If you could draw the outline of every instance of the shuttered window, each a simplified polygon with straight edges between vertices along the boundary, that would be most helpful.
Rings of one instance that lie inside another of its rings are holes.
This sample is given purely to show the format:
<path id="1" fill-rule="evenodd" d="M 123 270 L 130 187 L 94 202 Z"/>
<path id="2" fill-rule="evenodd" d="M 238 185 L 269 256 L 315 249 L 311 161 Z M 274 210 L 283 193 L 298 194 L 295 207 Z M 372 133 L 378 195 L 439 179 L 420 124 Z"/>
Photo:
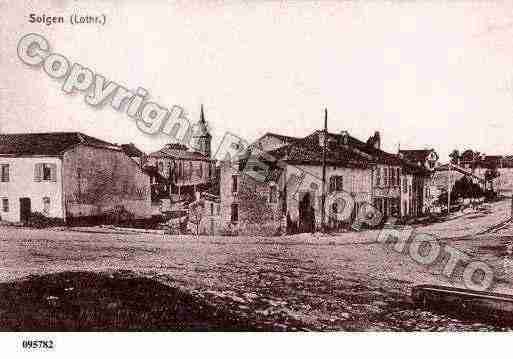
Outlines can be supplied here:
<path id="1" fill-rule="evenodd" d="M 34 181 L 38 182 L 45 181 L 56 181 L 56 164 L 46 163 L 37 163 L 34 167 Z"/>
<path id="2" fill-rule="evenodd" d="M 329 180 L 329 192 L 342 191 L 343 191 L 343 177 L 341 176 L 331 176 Z"/>
<path id="3" fill-rule="evenodd" d="M 9 212 L 9 202 L 8 198 L 2 198 L 2 208 L 3 212 Z"/>
<path id="4" fill-rule="evenodd" d="M 234 192 L 234 193 L 238 191 L 238 176 L 236 175 L 232 175 L 232 192 Z"/>
<path id="5" fill-rule="evenodd" d="M 1 182 L 9 182 L 9 164 L 2 164 L 1 167 Z"/>

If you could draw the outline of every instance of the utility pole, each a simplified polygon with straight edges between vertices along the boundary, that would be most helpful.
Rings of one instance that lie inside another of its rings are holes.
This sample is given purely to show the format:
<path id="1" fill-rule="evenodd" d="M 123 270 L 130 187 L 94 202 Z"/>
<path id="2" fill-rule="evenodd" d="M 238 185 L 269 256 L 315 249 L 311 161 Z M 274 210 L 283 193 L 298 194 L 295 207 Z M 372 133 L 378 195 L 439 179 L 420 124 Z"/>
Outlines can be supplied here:
<path id="1" fill-rule="evenodd" d="M 327 108 L 325 108 L 324 125 L 324 131 L 323 129 L 324 136 L 323 147 L 322 166 L 322 186 L 321 209 L 321 229 L 324 234 L 326 232 L 325 221 L 325 214 L 326 192 L 326 152 L 328 139 L 327 138 L 328 134 L 327 127 Z"/>
<path id="2" fill-rule="evenodd" d="M 450 215 L 450 209 L 451 191 L 452 174 L 451 169 L 452 171 L 451 163 L 449 161 L 448 183 L 448 187 L 447 192 L 448 190 L 448 215 Z"/>

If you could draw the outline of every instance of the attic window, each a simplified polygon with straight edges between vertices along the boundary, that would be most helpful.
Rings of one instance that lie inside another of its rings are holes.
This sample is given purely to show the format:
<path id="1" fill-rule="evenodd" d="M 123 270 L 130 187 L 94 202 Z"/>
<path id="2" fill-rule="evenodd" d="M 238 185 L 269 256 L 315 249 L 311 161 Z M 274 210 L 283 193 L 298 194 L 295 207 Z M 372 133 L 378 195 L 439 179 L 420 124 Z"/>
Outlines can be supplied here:
<path id="1" fill-rule="evenodd" d="M 342 143 L 343 145 L 347 145 L 348 143 L 348 139 L 349 135 L 347 131 L 343 131 L 341 132 L 342 138 Z"/>

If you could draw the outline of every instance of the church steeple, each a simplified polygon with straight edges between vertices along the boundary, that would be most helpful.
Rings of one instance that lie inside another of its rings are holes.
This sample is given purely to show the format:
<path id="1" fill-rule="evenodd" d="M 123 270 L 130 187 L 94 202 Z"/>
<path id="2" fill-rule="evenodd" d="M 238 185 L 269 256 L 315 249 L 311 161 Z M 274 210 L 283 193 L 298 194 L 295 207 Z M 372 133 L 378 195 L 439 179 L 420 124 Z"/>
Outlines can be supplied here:
<path id="1" fill-rule="evenodd" d="M 194 136 L 195 142 L 195 148 L 197 151 L 210 158 L 211 154 L 211 136 L 208 130 L 208 127 L 205 118 L 203 104 L 201 104 L 200 119 L 197 124 L 197 130 Z"/>
<path id="2" fill-rule="evenodd" d="M 201 104 L 200 118 L 200 122 L 202 123 L 206 123 L 205 119 L 204 112 L 203 104 Z"/>

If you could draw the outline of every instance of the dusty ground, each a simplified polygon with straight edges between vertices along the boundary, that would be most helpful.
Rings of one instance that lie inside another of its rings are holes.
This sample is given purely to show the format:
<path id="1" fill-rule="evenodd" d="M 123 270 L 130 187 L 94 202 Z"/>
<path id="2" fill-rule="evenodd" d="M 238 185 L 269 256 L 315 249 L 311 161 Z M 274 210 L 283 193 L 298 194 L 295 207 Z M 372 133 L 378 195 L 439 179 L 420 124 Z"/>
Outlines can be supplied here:
<path id="1" fill-rule="evenodd" d="M 4 227 L 0 229 L 0 281 L 11 281 L 32 274 L 41 274 L 73 270 L 106 271 L 129 270 L 164 283 L 179 287 L 198 298 L 221 308 L 258 326 L 280 330 L 485 330 L 501 329 L 490 325 L 459 320 L 450 316 L 421 311 L 412 307 L 409 297 L 411 287 L 419 283 L 450 284 L 449 280 L 440 275 L 441 266 L 425 267 L 377 242 L 378 231 L 318 237 L 307 235 L 269 238 L 225 237 L 195 237 L 152 234 L 116 233 L 97 228 L 92 232 L 20 229 Z M 493 204 L 492 213 L 485 215 L 469 214 L 444 223 L 416 228 L 420 232 L 441 235 L 445 239 L 433 239 L 464 251 L 471 256 L 498 266 L 505 257 L 510 236 L 494 233 L 478 234 L 509 217 L 509 202 Z M 507 273 L 502 273 L 495 290 L 511 293 L 512 277 Z M 455 277 L 452 284 L 461 286 L 459 279 Z"/>
<path id="2" fill-rule="evenodd" d="M 217 331 L 230 329 L 240 331 L 259 330 L 250 323 L 220 307 L 212 305 L 193 295 L 173 287 L 125 271 L 110 273 L 80 272 L 62 272 L 40 276 L 32 276 L 20 281 L 0 283 L 0 329 L 7 331 L 192 331 Z"/>

